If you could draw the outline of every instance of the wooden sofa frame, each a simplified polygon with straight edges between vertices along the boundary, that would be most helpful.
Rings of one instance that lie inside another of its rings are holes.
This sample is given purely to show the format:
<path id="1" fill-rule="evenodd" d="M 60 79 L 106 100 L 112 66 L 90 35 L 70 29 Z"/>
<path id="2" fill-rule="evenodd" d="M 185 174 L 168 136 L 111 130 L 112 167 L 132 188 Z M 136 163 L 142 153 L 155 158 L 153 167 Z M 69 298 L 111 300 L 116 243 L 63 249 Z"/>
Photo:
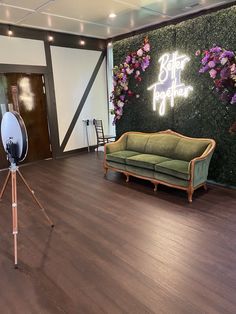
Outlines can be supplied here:
<path id="1" fill-rule="evenodd" d="M 213 139 L 199 138 L 194 138 L 188 137 L 173 131 L 169 129 L 169 130 L 152 133 L 150 133 L 150 135 L 159 133 L 160 134 L 171 134 L 184 138 L 188 139 L 201 140 L 208 140 L 212 144 L 209 150 L 209 144 L 206 149 L 200 157 L 197 157 L 191 160 L 189 164 L 190 170 L 190 176 L 189 183 L 187 187 L 185 187 L 178 185 L 173 184 L 163 181 L 155 179 L 150 179 L 149 177 L 141 176 L 135 174 L 130 172 L 115 168 L 107 164 L 106 160 L 106 145 L 113 145 L 114 144 L 122 141 L 122 138 L 128 134 L 144 134 L 141 132 L 127 132 L 122 135 L 116 142 L 107 144 L 104 146 L 104 176 L 106 176 L 109 169 L 113 171 L 119 172 L 123 173 L 126 177 L 126 182 L 129 182 L 129 177 L 132 176 L 150 181 L 154 184 L 154 192 L 158 191 L 157 190 L 158 185 L 161 184 L 171 187 L 180 189 L 186 191 L 188 195 L 188 200 L 191 204 L 194 191 L 200 187 L 202 187 L 206 190 L 207 190 L 207 186 L 206 182 L 204 182 L 194 187 L 193 184 L 193 180 L 195 163 L 202 160 L 206 159 L 214 150 L 216 145 L 216 143 Z"/>

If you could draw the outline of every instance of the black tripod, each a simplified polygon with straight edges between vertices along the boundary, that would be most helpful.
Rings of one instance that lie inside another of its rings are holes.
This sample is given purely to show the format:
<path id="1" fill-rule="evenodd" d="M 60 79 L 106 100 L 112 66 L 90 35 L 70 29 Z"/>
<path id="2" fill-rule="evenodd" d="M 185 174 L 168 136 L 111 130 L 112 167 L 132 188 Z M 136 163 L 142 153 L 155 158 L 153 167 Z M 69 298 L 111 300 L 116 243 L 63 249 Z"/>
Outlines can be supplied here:
<path id="1" fill-rule="evenodd" d="M 33 190 L 32 190 L 23 176 L 20 171 L 18 165 L 17 167 L 16 163 L 11 161 L 11 162 L 8 173 L 3 185 L 0 195 L 0 200 L 1 200 L 5 190 L 8 182 L 11 176 L 12 196 L 12 212 L 13 226 L 14 248 L 14 264 L 16 269 L 17 267 L 17 261 L 18 263 L 17 256 L 17 242 L 18 226 L 17 205 L 17 174 L 19 175 L 28 190 L 37 204 L 40 208 L 46 219 L 48 221 L 52 228 L 55 226 L 47 214 L 44 208 L 36 197 Z"/>

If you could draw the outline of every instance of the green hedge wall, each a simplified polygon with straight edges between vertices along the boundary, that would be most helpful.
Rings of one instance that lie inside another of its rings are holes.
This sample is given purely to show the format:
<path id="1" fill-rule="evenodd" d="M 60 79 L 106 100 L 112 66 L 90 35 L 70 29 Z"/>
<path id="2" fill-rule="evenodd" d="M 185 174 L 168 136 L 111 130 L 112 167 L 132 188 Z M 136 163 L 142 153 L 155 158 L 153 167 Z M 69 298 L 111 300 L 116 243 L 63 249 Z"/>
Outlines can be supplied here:
<path id="1" fill-rule="evenodd" d="M 210 14 L 202 16 L 171 26 L 169 26 L 115 42 L 113 47 L 114 59 L 114 66 L 122 63 L 127 54 L 138 49 L 141 45 L 145 36 L 148 36 L 151 47 L 151 63 L 149 67 L 142 76 L 144 78 L 137 88 L 135 82 L 131 82 L 131 87 L 136 93 L 140 94 L 140 98 L 131 98 L 129 102 L 124 108 L 124 113 L 120 121 L 117 122 L 116 129 L 118 137 L 126 131 L 137 131 L 150 132 L 170 129 L 188 136 L 214 138 L 217 144 L 217 148 L 214 154 L 211 164 L 208 178 L 217 182 L 236 186 L 236 135 L 231 135 L 228 131 L 231 125 L 236 119 L 236 106 L 228 106 L 220 101 L 217 95 L 214 94 L 211 89 L 213 85 L 212 79 L 206 74 L 199 74 L 199 59 L 195 57 L 195 51 L 199 49 L 210 48 L 214 43 L 229 49 L 236 50 L 236 6 L 233 7 Z M 152 91 L 147 91 L 147 87 L 156 82 L 159 71 L 158 59 L 164 52 L 172 52 L 176 50 L 188 55 L 191 59 L 187 64 L 182 74 L 182 81 L 188 85 L 192 85 L 194 89 L 187 99 L 181 98 L 176 99 L 174 108 L 167 107 L 167 111 L 164 117 L 160 117 L 158 113 L 152 111 Z"/>

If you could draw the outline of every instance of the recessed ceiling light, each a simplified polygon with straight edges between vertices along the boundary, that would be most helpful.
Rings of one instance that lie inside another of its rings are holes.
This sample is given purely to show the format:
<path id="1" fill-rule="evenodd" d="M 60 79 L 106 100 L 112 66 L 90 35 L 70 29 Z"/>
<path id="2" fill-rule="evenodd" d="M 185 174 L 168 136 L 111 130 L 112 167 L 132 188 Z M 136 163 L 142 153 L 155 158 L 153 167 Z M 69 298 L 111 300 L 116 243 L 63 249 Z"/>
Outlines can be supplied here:
<path id="1" fill-rule="evenodd" d="M 109 16 L 109 18 L 115 18 L 117 15 L 114 13 L 110 13 Z"/>
<path id="2" fill-rule="evenodd" d="M 13 34 L 13 32 L 10 27 L 9 27 L 7 32 L 8 36 L 12 36 Z"/>
<path id="3" fill-rule="evenodd" d="M 48 37 L 48 41 L 51 42 L 54 40 L 54 37 L 50 35 Z"/>
<path id="4" fill-rule="evenodd" d="M 79 44 L 80 42 L 80 45 L 84 46 L 82 45 L 85 45 L 85 41 L 84 40 L 80 40 Z"/>

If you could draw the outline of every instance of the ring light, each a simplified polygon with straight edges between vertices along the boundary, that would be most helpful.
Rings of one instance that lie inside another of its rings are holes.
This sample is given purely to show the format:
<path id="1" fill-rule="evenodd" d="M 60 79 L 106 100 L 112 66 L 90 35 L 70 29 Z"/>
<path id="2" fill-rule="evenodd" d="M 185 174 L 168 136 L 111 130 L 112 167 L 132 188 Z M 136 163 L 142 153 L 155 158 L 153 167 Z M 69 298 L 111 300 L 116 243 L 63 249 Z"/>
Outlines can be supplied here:
<path id="1" fill-rule="evenodd" d="M 8 156 L 8 160 L 12 163 L 16 163 L 24 160 L 27 154 L 28 148 L 28 138 L 26 128 L 23 120 L 19 113 L 15 111 L 7 112 L 3 115 L 1 126 L 1 136 L 4 149 Z"/>
<path id="2" fill-rule="evenodd" d="M 36 197 L 33 190 L 29 186 L 27 182 L 21 173 L 17 164 L 19 162 L 24 160 L 27 154 L 28 148 L 28 138 L 26 128 L 23 120 L 18 112 L 13 111 L 11 112 L 6 112 L 3 116 L 1 126 L 1 136 L 4 149 L 7 154 L 7 158 L 10 163 L 9 171 L 6 178 L 0 193 L 0 198 L 1 200 L 5 190 L 8 182 L 11 176 L 12 192 L 12 206 L 13 226 L 14 248 L 14 260 L 15 268 L 17 268 L 18 259 L 17 242 L 18 227 L 17 200 L 17 173 L 20 177 L 44 215 L 48 222 L 49 222 L 52 228 L 54 225 L 41 204 Z"/>

